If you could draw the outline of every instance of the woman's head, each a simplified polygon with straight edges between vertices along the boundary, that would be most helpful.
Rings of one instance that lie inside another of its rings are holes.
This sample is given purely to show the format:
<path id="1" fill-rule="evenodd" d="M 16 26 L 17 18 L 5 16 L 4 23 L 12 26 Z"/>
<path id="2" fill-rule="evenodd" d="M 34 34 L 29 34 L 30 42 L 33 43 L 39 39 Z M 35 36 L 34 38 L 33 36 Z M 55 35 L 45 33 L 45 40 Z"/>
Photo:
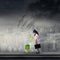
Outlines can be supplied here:
<path id="1" fill-rule="evenodd" d="M 33 33 L 40 35 L 39 34 L 34 28 Z"/>

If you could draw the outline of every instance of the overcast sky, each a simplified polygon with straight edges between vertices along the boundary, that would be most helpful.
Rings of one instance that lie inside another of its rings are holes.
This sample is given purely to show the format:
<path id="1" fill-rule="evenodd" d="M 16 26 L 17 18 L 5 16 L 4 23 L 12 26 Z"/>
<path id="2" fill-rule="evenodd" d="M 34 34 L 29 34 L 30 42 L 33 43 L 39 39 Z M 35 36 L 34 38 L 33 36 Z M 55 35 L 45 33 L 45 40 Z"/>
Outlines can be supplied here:
<path id="1" fill-rule="evenodd" d="M 9 23 L 10 25 L 14 25 L 15 24 L 17 25 L 18 22 L 23 13 L 24 14 L 26 12 L 27 9 L 27 12 L 30 12 L 32 15 L 31 16 L 34 18 L 38 17 L 37 18 L 41 18 L 42 17 L 42 18 L 49 18 L 47 19 L 47 22 L 48 20 L 54 20 L 54 21 L 58 21 L 59 22 L 60 21 L 60 0 L 0 0 L 0 26 L 3 26 L 4 25 L 4 26 L 6 25 L 7 27 Z M 41 20 L 41 19 L 38 19 L 38 20 Z M 43 19 L 43 20 L 46 20 L 46 19 Z M 28 20 L 30 20 L 29 18 Z M 36 16 L 34 17 L 34 16 Z M 33 15 L 33 16 L 32 16 Z M 5 24 L 5 25 L 4 24 Z"/>
<path id="2" fill-rule="evenodd" d="M 45 15 L 45 14 L 49 16 L 51 14 L 51 17 L 53 14 L 54 16 L 56 15 L 56 12 L 57 14 L 60 14 L 60 0 L 0 0 L 0 14 L 5 14 L 6 15 L 6 14 L 16 13 L 16 12 L 21 14 L 21 13 L 25 13 L 23 11 L 27 10 L 27 9 L 29 9 L 29 12 L 31 10 L 35 11 L 36 14 L 37 14 L 37 17 L 40 14 L 40 15 Z M 38 13 L 36 13 L 36 9 Z M 58 15 L 57 15 L 59 17 Z M 40 11 L 40 12 L 39 12 Z M 55 15 L 54 15 L 55 14 Z M 40 16 L 39 17 L 40 17 Z"/>

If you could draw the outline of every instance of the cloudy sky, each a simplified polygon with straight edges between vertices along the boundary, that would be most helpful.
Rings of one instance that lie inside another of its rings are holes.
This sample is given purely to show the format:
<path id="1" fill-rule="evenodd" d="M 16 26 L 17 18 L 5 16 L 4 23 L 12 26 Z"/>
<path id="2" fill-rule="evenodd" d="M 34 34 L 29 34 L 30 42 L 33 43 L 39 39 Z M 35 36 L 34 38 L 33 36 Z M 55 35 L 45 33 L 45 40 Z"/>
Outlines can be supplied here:
<path id="1" fill-rule="evenodd" d="M 46 0 L 0 0 L 0 15 L 8 15 L 9 13 L 9 15 L 13 13 L 15 14 L 18 13 L 22 14 L 27 11 L 30 11 L 32 14 L 33 12 L 37 15 L 35 16 L 43 17 L 41 16 L 50 17 L 52 18 L 52 16 L 55 17 L 56 16 L 55 20 L 56 19 L 58 18 L 59 20 L 60 12 L 60 1 L 58 0 L 48 0 L 50 1 Z"/>
<path id="2" fill-rule="evenodd" d="M 49 18 L 53 18 L 51 20 L 55 19 L 53 20 L 59 20 L 60 18 L 60 1 L 58 0 L 0 0 L 0 16 L 6 16 L 14 14 L 15 16 L 19 14 L 20 15 L 25 13 L 26 14 L 27 14 L 26 11 L 29 12 L 31 12 L 32 16 L 33 14 L 35 17 L 39 17 L 42 18 L 40 17 L 44 18 L 42 17 Z M 30 14 L 30 13 L 29 13 L 29 14 Z"/>
<path id="3" fill-rule="evenodd" d="M 45 27 L 48 26 L 46 27 L 57 25 L 59 28 L 60 24 L 60 1 L 58 0 L 0 0 L 0 30 L 3 29 L 3 30 L 17 27 L 18 25 L 24 27 L 22 28 L 26 27 L 30 28 L 34 26 L 39 29 L 40 28 L 44 27 L 45 25 Z"/>

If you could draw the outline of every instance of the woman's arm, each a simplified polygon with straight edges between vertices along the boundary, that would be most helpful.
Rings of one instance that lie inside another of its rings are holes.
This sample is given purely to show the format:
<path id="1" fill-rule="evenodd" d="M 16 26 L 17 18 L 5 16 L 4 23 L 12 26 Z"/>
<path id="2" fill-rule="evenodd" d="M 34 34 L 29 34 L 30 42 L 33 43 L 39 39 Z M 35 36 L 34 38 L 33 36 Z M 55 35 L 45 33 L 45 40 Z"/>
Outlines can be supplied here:
<path id="1" fill-rule="evenodd" d="M 35 42 L 37 45 L 38 43 L 37 38 Z"/>

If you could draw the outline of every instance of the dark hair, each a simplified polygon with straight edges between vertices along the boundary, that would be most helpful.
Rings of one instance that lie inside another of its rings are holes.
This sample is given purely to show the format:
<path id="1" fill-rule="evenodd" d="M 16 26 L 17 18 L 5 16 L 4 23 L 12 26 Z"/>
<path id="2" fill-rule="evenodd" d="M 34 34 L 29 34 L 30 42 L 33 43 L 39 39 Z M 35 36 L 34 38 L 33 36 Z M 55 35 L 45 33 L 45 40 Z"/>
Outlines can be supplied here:
<path id="1" fill-rule="evenodd" d="M 33 33 L 34 33 L 38 34 L 39 36 L 39 34 L 34 28 Z"/>

